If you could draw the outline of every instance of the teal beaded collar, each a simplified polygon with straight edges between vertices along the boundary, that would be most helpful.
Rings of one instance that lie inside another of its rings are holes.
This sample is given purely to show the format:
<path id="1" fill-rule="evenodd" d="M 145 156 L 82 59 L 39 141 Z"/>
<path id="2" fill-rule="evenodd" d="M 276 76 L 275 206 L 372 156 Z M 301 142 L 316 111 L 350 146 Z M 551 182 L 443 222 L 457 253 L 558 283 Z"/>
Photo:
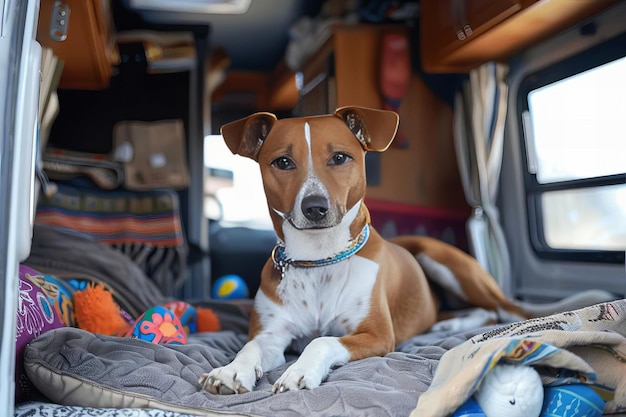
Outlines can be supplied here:
<path id="1" fill-rule="evenodd" d="M 315 260 L 293 260 L 286 256 L 284 244 L 281 243 L 275 246 L 271 256 L 274 263 L 274 267 L 281 271 L 281 279 L 284 278 L 287 268 L 291 266 L 303 268 L 319 267 L 331 265 L 342 261 L 350 257 L 359 251 L 366 243 L 368 239 L 370 230 L 369 224 L 366 224 L 356 239 L 351 240 L 349 247 L 338 254 L 323 259 Z"/>

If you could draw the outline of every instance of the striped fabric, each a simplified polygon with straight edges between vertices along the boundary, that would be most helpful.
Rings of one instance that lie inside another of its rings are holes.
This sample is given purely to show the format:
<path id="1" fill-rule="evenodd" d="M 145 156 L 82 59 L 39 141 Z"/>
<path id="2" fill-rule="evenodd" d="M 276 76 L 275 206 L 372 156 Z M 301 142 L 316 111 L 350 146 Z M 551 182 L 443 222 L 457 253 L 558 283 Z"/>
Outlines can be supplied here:
<path id="1" fill-rule="evenodd" d="M 150 278 L 154 280 L 165 294 L 169 296 L 184 276 L 187 250 L 180 215 L 178 195 L 174 191 L 165 189 L 145 191 L 118 190 L 114 191 L 96 189 L 79 183 L 69 183 L 57 182 L 58 190 L 52 197 L 42 195 L 38 204 L 35 221 L 44 224 L 72 229 L 84 233 L 125 253 L 139 265 Z"/>

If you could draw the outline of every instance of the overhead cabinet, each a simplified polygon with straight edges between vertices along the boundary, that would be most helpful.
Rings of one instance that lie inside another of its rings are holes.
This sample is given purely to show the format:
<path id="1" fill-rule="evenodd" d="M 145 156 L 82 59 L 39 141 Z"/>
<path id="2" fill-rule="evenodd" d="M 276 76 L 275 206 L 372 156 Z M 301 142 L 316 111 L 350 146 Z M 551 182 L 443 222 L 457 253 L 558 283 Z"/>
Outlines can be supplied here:
<path id="1" fill-rule="evenodd" d="M 420 44 L 423 69 L 428 72 L 466 72 L 490 60 L 504 60 L 513 54 L 529 46 L 588 18 L 617 2 L 617 0 L 421 0 L 421 23 Z"/>
<path id="2" fill-rule="evenodd" d="M 94 90 L 104 89 L 108 87 L 113 71 L 113 66 L 118 63 L 119 57 L 115 42 L 114 30 L 110 9 L 109 0 L 42 0 L 40 4 L 39 21 L 37 33 L 37 40 L 42 46 L 51 48 L 54 52 L 63 62 L 63 73 L 59 84 L 59 88 Z"/>
<path id="3" fill-rule="evenodd" d="M 379 83 L 383 36 L 387 33 L 406 33 L 406 29 L 400 26 L 389 25 L 343 24 L 336 24 L 329 39 L 305 64 L 301 69 L 302 85 L 300 101 L 295 112 L 300 115 L 322 114 L 334 111 L 338 106 L 355 105 L 378 108 L 383 106 Z"/>

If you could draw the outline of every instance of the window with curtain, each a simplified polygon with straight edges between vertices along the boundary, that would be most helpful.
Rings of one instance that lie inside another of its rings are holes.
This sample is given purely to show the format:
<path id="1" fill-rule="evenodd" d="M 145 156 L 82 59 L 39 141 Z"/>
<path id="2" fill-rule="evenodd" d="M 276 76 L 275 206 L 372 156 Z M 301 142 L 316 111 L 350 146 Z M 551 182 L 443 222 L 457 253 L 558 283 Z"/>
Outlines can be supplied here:
<path id="1" fill-rule="evenodd" d="M 529 231 L 534 248 L 538 255 L 546 258 L 601 262 L 623 262 L 626 245 L 626 56 L 625 39 L 618 39 L 531 75 L 523 81 L 519 97 L 521 124 L 525 141 L 526 168 L 525 185 L 530 220 Z"/>

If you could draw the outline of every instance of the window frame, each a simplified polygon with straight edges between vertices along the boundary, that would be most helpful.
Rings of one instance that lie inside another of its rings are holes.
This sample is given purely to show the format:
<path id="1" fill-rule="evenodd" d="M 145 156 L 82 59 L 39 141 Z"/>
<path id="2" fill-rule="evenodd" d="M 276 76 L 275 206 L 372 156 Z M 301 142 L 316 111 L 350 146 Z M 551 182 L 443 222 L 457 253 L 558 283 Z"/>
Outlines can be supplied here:
<path id="1" fill-rule="evenodd" d="M 625 263 L 625 251 L 613 250 L 574 249 L 554 248 L 549 246 L 545 238 L 541 198 L 544 193 L 563 190 L 577 190 L 592 187 L 626 184 L 626 173 L 596 177 L 555 182 L 542 184 L 537 179 L 537 174 L 531 172 L 528 153 L 529 139 L 525 131 L 524 114 L 529 112 L 529 105 L 528 94 L 532 91 L 621 58 L 626 57 L 626 32 L 610 39 L 574 55 L 553 63 L 527 75 L 522 79 L 516 96 L 517 104 L 517 111 L 516 116 L 520 139 L 519 143 L 523 166 L 523 180 L 528 220 L 527 224 L 529 237 L 532 248 L 537 257 L 548 260 L 560 260 L 564 261 L 621 264 Z M 583 25 L 581 33 L 586 29 Z"/>

